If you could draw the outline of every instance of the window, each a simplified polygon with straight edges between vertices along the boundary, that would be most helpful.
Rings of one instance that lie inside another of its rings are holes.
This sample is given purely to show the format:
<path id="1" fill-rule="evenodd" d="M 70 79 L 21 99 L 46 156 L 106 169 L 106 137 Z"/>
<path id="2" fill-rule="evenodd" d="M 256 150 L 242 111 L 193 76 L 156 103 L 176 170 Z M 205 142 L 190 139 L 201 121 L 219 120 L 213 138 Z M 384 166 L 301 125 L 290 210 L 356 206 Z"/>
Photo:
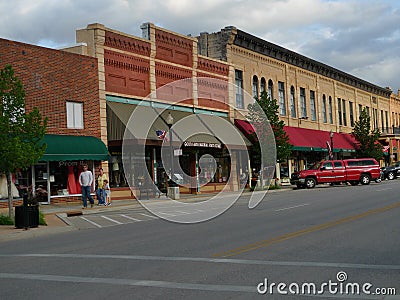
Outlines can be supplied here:
<path id="1" fill-rule="evenodd" d="M 236 93 L 236 107 L 240 109 L 242 109 L 244 108 L 243 91 L 243 72 L 240 70 L 235 70 L 235 75 Z"/>
<path id="2" fill-rule="evenodd" d="M 349 110 L 350 122 L 350 126 L 353 127 L 354 127 L 354 119 L 353 106 L 353 102 L 350 102 L 349 100 Z"/>
<path id="3" fill-rule="evenodd" d="M 389 126 L 388 115 L 388 111 L 385 111 L 385 121 L 387 122 L 385 122 L 387 130 L 389 130 Z"/>
<path id="4" fill-rule="evenodd" d="M 328 170 L 333 169 L 333 165 L 332 162 L 325 162 L 323 165 L 324 168 Z"/>
<path id="5" fill-rule="evenodd" d="M 322 101 L 322 108 L 323 122 L 326 123 L 327 123 L 327 118 L 326 103 L 326 97 L 324 93 Z"/>
<path id="6" fill-rule="evenodd" d="M 338 111 L 338 117 L 339 125 L 343 125 L 342 118 L 341 102 L 341 99 L 340 98 L 336 99 L 338 100 L 337 103 L 338 109 L 337 107 Z"/>
<path id="7" fill-rule="evenodd" d="M 344 168 L 342 162 L 338 161 L 335 161 L 334 163 L 334 167 L 337 169 L 338 168 Z"/>
<path id="8" fill-rule="evenodd" d="M 300 103 L 301 117 L 307 117 L 306 103 L 305 92 L 305 88 L 300 88 Z"/>
<path id="9" fill-rule="evenodd" d="M 266 81 L 264 77 L 262 77 L 261 80 L 260 91 L 261 93 L 266 91 Z"/>
<path id="10" fill-rule="evenodd" d="M 330 124 L 333 124 L 333 113 L 332 102 L 332 98 L 333 97 L 329 96 L 329 118 Z"/>
<path id="11" fill-rule="evenodd" d="M 368 117 L 369 116 L 370 118 L 370 110 L 368 106 L 365 107 Z"/>
<path id="12" fill-rule="evenodd" d="M 252 84 L 252 88 L 253 98 L 258 98 L 259 95 L 258 90 L 258 77 L 254 75 L 253 77 Z"/>
<path id="13" fill-rule="evenodd" d="M 67 120 L 67 128 L 76 129 L 82 129 L 84 128 L 83 123 L 83 103 L 73 102 L 66 102 Z"/>
<path id="14" fill-rule="evenodd" d="M 315 95 L 315 91 L 310 91 L 310 103 L 311 113 L 311 117 L 312 121 L 316 121 L 316 112 Z"/>
<path id="15" fill-rule="evenodd" d="M 381 122 L 382 132 L 385 132 L 384 119 L 384 112 L 385 111 L 381 110 Z"/>
<path id="16" fill-rule="evenodd" d="M 359 109 L 359 118 L 361 115 L 361 113 L 363 109 L 362 110 L 362 105 L 360 104 L 358 105 Z"/>
<path id="17" fill-rule="evenodd" d="M 344 100 L 342 100 L 342 104 L 343 116 L 343 125 L 346 126 L 347 126 L 347 121 L 346 106 L 346 101 Z"/>
<path id="18" fill-rule="evenodd" d="M 286 116 L 286 111 L 285 98 L 285 94 L 284 83 L 282 82 L 278 82 L 279 101 L 280 115 L 285 116 Z"/>
<path id="19" fill-rule="evenodd" d="M 290 99 L 290 103 L 291 117 L 296 118 L 296 113 L 295 96 L 295 90 L 294 86 L 291 86 Z"/>
<path id="20" fill-rule="evenodd" d="M 271 100 L 273 99 L 273 83 L 271 79 L 268 81 L 268 95 Z"/>
<path id="21" fill-rule="evenodd" d="M 378 110 L 376 109 L 374 109 L 374 119 L 375 129 L 378 129 L 379 128 L 378 121 Z"/>

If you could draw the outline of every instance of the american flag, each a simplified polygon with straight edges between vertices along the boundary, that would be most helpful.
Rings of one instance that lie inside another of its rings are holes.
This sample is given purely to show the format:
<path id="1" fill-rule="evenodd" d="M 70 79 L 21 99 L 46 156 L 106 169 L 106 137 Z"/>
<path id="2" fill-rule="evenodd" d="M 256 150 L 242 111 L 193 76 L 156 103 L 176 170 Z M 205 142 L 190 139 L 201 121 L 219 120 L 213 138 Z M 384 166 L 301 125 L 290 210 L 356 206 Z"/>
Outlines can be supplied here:
<path id="1" fill-rule="evenodd" d="M 164 130 L 156 130 L 156 134 L 158 137 L 158 138 L 163 140 L 164 138 L 167 142 L 168 140 L 166 136 L 166 133 L 168 133 Z"/>
<path id="2" fill-rule="evenodd" d="M 333 155 L 330 143 L 327 141 L 326 141 L 329 157 L 330 159 L 331 157 L 332 159 Z"/>

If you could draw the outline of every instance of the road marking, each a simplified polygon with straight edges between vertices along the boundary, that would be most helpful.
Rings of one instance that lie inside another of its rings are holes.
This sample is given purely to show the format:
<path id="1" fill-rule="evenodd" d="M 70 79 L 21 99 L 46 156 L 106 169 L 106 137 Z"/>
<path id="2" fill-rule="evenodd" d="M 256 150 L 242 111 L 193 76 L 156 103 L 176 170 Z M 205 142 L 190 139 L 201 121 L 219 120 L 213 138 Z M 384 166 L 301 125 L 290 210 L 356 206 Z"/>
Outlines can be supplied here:
<path id="1" fill-rule="evenodd" d="M 125 223 L 123 223 L 118 221 L 106 216 L 100 216 L 103 218 L 110 221 L 120 225 L 123 224 Z"/>
<path id="2" fill-rule="evenodd" d="M 264 240 L 226 251 L 217 253 L 212 255 L 214 257 L 231 257 L 240 254 L 252 251 L 260 248 L 265 247 L 284 241 L 307 234 L 322 230 L 353 221 L 372 215 L 380 213 L 396 208 L 400 207 L 400 202 L 383 207 L 375 209 L 359 214 L 328 222 L 315 226 L 307 228 L 294 232 L 289 233 L 276 237 L 270 239 Z"/>
<path id="3" fill-rule="evenodd" d="M 142 286 L 146 287 L 167 288 L 172 289 L 195 290 L 221 292 L 244 292 L 257 293 L 256 286 L 222 285 L 210 284 L 185 283 L 162 281 L 126 279 L 106 278 L 85 277 L 77 276 L 46 275 L 48 274 L 30 274 L 8 273 L 0 273 L 0 278 L 5 279 L 41 280 L 42 281 L 67 282 L 80 283 L 86 283 L 108 285 Z"/>
<path id="4" fill-rule="evenodd" d="M 287 210 L 291 209 L 305 206 L 310 205 L 308 203 L 304 204 L 288 207 L 275 210 L 276 212 L 280 211 Z"/>
<path id="5" fill-rule="evenodd" d="M 294 267 L 304 267 L 333 268 L 365 269 L 371 270 L 400 270 L 400 265 L 378 265 L 364 264 L 320 262 L 294 261 L 279 261 L 257 260 L 226 258 L 187 257 L 177 257 L 155 256 L 130 255 L 88 254 L 54 254 L 48 253 L 40 254 L 30 253 L 28 254 L 0 254 L 0 258 L 17 257 L 48 258 L 61 258 L 84 259 L 104 259 L 127 260 L 159 261 L 169 261 L 192 262 L 200 262 L 224 264 L 255 265 Z"/>
<path id="6" fill-rule="evenodd" d="M 159 219 L 159 218 L 154 216 L 143 213 L 140 213 L 140 215 L 141 215 L 155 219 Z"/>
<path id="7" fill-rule="evenodd" d="M 86 218 L 82 216 L 80 218 L 99 228 L 102 228 L 102 226 Z"/>
<path id="8" fill-rule="evenodd" d="M 392 190 L 392 188 L 386 188 L 382 189 L 378 189 L 374 191 L 377 192 L 388 190 Z"/>
<path id="9" fill-rule="evenodd" d="M 131 220 L 138 222 L 142 221 L 142 220 L 131 217 L 123 214 L 120 214 L 120 216 L 124 217 Z"/>

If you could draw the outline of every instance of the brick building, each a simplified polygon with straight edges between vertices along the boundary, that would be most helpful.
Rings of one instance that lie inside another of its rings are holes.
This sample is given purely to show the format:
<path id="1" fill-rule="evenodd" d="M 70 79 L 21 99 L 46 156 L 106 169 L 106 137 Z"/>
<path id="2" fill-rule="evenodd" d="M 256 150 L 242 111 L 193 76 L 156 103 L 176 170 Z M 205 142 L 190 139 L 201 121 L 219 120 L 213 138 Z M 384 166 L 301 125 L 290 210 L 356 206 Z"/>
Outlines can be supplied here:
<path id="1" fill-rule="evenodd" d="M 326 142 L 333 143 L 335 157 L 341 158 L 353 156 L 354 144 L 350 135 L 362 109 L 366 108 L 371 118 L 371 127 L 380 129 L 382 133 L 382 144 L 389 145 L 386 163 L 398 160 L 399 154 L 400 93 L 396 95 L 389 88 L 383 88 L 324 64 L 249 34 L 234 27 L 229 26 L 216 33 L 203 33 L 198 37 L 199 53 L 215 59 L 225 61 L 234 67 L 229 76 L 230 80 L 243 87 L 243 89 L 254 96 L 259 95 L 261 91 L 265 91 L 273 98 L 278 100 L 280 117 L 285 123 L 287 132 L 294 150 L 292 156 L 278 168 L 278 177 L 289 177 L 294 170 L 303 169 L 318 160 L 327 157 L 327 146 Z M 248 103 L 239 103 L 237 109 L 245 110 Z M 246 130 L 244 122 L 239 120 L 244 131 Z"/>
<path id="2" fill-rule="evenodd" d="M 48 125 L 45 140 L 48 146 L 45 155 L 41 158 L 39 163 L 33 166 L 27 171 L 22 171 L 15 175 L 15 185 L 20 189 L 32 185 L 36 188 L 40 187 L 47 191 L 47 197 L 43 198 L 42 202 L 56 202 L 80 198 L 81 191 L 76 180 L 82 163 L 88 163 L 90 169 L 95 170 L 102 160 L 108 159 L 107 150 L 101 138 L 98 71 L 97 59 L 95 58 L 3 39 L 0 39 L 0 69 L 9 64 L 13 67 L 15 74 L 21 81 L 26 91 L 25 105 L 27 112 L 36 106 L 44 117 L 48 117 Z"/>

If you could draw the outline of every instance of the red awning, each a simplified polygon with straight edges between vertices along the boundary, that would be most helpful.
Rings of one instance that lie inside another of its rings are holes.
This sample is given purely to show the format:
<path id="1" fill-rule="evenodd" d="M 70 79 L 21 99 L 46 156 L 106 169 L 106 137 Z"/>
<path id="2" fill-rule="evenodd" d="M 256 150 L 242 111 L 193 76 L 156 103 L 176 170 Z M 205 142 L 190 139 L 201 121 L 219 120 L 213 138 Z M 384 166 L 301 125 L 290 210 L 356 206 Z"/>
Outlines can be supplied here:
<path id="1" fill-rule="evenodd" d="M 301 128 L 295 127 L 285 126 L 284 128 L 289 137 L 289 141 L 293 146 L 293 150 L 318 151 L 327 151 L 327 142 L 330 143 L 330 132 L 310 129 Z M 347 152 L 351 152 L 355 151 L 355 144 L 356 142 L 354 138 L 351 134 L 341 133 L 337 133 L 335 132 L 333 136 L 333 151 L 336 152 L 343 151 Z"/>
<path id="2" fill-rule="evenodd" d="M 235 126 L 239 128 L 242 132 L 243 133 L 247 136 L 248 136 L 252 135 L 255 131 L 254 127 L 248 122 L 249 121 L 236 119 L 234 121 Z"/>

